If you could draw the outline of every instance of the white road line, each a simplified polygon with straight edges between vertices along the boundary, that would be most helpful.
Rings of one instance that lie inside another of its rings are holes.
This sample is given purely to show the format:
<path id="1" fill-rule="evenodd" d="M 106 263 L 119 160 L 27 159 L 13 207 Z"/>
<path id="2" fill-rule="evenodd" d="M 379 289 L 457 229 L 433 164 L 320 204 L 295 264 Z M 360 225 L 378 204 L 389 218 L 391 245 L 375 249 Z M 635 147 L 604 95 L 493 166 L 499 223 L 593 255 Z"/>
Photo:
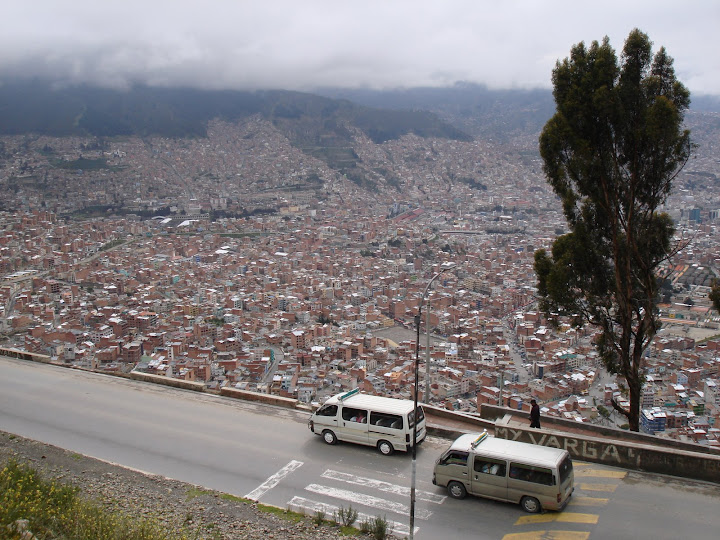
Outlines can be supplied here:
<path id="1" fill-rule="evenodd" d="M 401 486 L 369 478 L 361 477 L 333 470 L 326 470 L 321 477 L 340 481 L 355 485 L 364 486 L 381 491 L 396 494 L 403 496 L 410 497 L 411 490 L 409 487 Z M 416 490 L 416 499 L 438 504 L 442 504 L 448 496 L 419 490 Z"/>
<path id="2" fill-rule="evenodd" d="M 339 507 L 337 506 L 315 501 L 301 497 L 295 496 L 287 504 L 289 510 L 313 516 L 316 512 L 320 511 L 325 513 L 327 519 L 331 519 L 339 511 Z M 398 534 L 404 536 L 409 535 L 409 525 L 387 519 L 388 526 L 392 527 L 392 533 Z M 357 528 L 362 522 L 370 522 L 378 516 L 372 516 L 359 512 L 354 526 Z M 419 527 L 415 526 L 415 533 L 419 532 Z"/>
<path id="3" fill-rule="evenodd" d="M 262 484 L 257 488 L 246 495 L 245 498 L 255 500 L 257 500 L 268 491 L 274 487 L 286 476 L 303 465 L 303 462 L 293 460 L 279 471 L 270 477 Z"/>
<path id="4" fill-rule="evenodd" d="M 320 494 L 326 496 L 340 499 L 381 510 L 405 515 L 409 515 L 410 507 L 404 504 L 346 490 L 329 487 L 316 484 L 311 484 L 304 488 L 308 491 Z M 431 511 L 415 509 L 415 516 L 419 519 L 427 520 L 432 515 Z"/>

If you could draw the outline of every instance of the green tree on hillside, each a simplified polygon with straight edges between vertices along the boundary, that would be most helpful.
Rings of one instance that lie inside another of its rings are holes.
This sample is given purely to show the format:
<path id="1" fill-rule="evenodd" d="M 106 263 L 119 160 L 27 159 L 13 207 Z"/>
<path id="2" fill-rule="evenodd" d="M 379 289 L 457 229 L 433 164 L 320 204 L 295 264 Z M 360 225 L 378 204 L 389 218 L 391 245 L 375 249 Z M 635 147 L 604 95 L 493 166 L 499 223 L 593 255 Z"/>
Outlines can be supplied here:
<path id="1" fill-rule="evenodd" d="M 714 309 L 720 312 L 720 280 L 716 279 L 712 279 L 711 284 L 711 290 L 708 296 L 712 303 Z"/>
<path id="2" fill-rule="evenodd" d="M 583 42 L 573 47 L 569 58 L 557 63 L 552 75 L 556 112 L 541 132 L 539 145 L 547 180 L 561 200 L 570 232 L 555 239 L 550 254 L 541 249 L 535 253 L 535 267 L 542 310 L 552 319 L 552 315 L 569 316 L 575 325 L 591 324 L 599 329 L 596 346 L 607 369 L 625 378 L 630 400 L 629 411 L 614 402 L 614 408 L 627 417 L 631 430 L 639 430 L 640 395 L 643 383 L 643 354 L 660 327 L 657 308 L 660 267 L 673 252 L 674 225 L 668 215 L 659 211 L 670 193 L 673 181 L 688 159 L 692 148 L 688 131 L 683 129 L 683 118 L 690 101 L 688 90 L 676 78 L 672 61 L 663 47 L 653 56 L 651 40 L 637 28 L 628 35 L 620 60 L 606 38 L 600 43 L 594 41 L 588 49 Z"/>

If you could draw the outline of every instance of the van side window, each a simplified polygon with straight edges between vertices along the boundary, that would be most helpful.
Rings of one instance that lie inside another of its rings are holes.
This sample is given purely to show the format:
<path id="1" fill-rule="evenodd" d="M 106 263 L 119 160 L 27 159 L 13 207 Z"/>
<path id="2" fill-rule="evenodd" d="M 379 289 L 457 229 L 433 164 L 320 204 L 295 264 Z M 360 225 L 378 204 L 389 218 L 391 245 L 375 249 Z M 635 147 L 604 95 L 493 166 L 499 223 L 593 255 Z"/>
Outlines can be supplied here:
<path id="1" fill-rule="evenodd" d="M 464 452 L 456 451 L 451 451 L 442 459 L 442 464 L 449 465 L 466 465 L 468 458 L 468 453 Z"/>
<path id="2" fill-rule="evenodd" d="M 370 417 L 370 424 L 382 427 L 387 427 L 395 429 L 403 429 L 403 420 L 402 416 L 386 413 L 371 412 Z"/>
<path id="3" fill-rule="evenodd" d="M 321 408 L 317 410 L 316 415 L 321 416 L 326 416 L 333 417 L 337 415 L 337 409 L 338 409 L 337 405 L 326 405 L 321 407 Z"/>
<path id="4" fill-rule="evenodd" d="M 474 462 L 474 471 L 480 473 L 504 477 L 506 474 L 506 461 L 494 459 L 480 456 L 476 456 Z"/>
<path id="5" fill-rule="evenodd" d="M 550 486 L 554 485 L 555 481 L 551 470 L 547 468 L 531 466 L 529 465 L 515 463 L 511 463 L 510 468 L 510 478 Z"/>
<path id="6" fill-rule="evenodd" d="M 342 412 L 342 416 L 343 420 L 364 423 L 367 419 L 367 412 L 362 409 L 353 408 L 349 407 L 344 407 Z"/>

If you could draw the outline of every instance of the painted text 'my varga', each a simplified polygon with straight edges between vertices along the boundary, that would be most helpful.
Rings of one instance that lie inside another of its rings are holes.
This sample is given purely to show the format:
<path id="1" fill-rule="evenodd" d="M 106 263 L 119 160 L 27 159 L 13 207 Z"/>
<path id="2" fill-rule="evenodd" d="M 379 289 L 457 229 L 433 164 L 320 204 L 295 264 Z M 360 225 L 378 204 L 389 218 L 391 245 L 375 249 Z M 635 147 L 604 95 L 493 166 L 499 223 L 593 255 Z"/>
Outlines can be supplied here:
<path id="1" fill-rule="evenodd" d="M 537 431 L 507 428 L 497 426 L 495 430 L 495 437 L 520 441 L 538 445 L 568 450 L 572 457 L 585 459 L 591 461 L 622 463 L 637 459 L 633 448 L 620 447 L 620 449 L 627 454 L 625 460 L 621 457 L 618 447 L 613 444 L 585 440 L 572 437 L 548 434 Z"/>

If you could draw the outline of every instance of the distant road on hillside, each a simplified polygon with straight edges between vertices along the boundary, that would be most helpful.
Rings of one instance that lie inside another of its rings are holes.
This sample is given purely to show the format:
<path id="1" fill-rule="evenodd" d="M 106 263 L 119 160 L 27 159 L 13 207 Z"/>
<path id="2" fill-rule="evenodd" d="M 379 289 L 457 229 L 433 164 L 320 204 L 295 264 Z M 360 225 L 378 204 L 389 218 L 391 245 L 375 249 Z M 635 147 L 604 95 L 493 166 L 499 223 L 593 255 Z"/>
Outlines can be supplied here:
<path id="1" fill-rule="evenodd" d="M 714 328 L 708 328 L 697 326 L 697 322 L 687 320 L 663 318 L 662 323 L 663 325 L 659 333 L 660 336 L 669 336 L 688 337 L 698 341 L 710 338 L 716 336 L 720 336 L 720 329 Z"/>
<path id="2" fill-rule="evenodd" d="M 415 344 L 417 338 L 417 334 L 415 329 L 411 327 L 406 328 L 399 325 L 372 331 L 372 335 L 385 338 L 397 343 L 404 341 L 410 341 Z M 425 330 L 424 323 L 421 328 L 420 339 L 421 345 L 425 344 L 427 337 L 424 331 Z M 434 343 L 446 341 L 445 339 L 431 334 L 431 342 Z"/>

